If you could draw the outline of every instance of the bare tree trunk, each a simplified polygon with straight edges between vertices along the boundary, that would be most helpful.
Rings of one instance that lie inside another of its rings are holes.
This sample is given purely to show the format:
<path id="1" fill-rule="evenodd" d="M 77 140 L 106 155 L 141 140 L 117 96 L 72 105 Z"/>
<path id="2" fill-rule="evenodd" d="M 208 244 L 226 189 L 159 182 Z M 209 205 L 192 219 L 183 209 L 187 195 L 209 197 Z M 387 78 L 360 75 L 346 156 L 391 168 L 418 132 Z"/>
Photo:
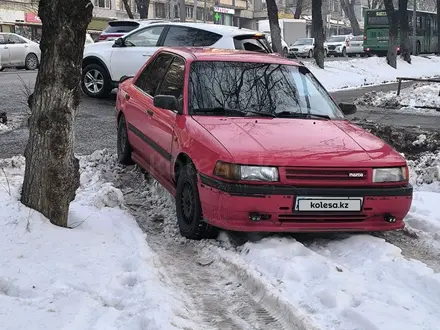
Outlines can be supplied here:
<path id="1" fill-rule="evenodd" d="M 389 21 L 389 33 L 388 46 L 387 59 L 387 63 L 394 68 L 397 68 L 397 50 L 398 28 L 398 11 L 394 10 L 394 6 L 392 0 L 384 0 L 386 10 Z"/>
<path id="2" fill-rule="evenodd" d="M 130 5 L 129 0 L 122 0 L 125 9 L 129 18 L 132 19 L 134 18 Z"/>
<path id="3" fill-rule="evenodd" d="M 294 18 L 294 19 L 298 19 L 300 18 L 302 13 L 304 0 L 297 0 L 297 4 L 295 9 Z"/>
<path id="4" fill-rule="evenodd" d="M 148 18 L 148 14 L 149 8 L 150 0 L 135 0 L 140 17 L 140 19 L 146 19 Z"/>
<path id="5" fill-rule="evenodd" d="M 349 19 L 351 27 L 352 27 L 353 33 L 356 36 L 361 34 L 359 23 L 356 17 L 354 8 L 355 2 L 355 0 L 340 0 L 342 8 L 343 8 L 345 14 Z"/>
<path id="6" fill-rule="evenodd" d="M 40 0 L 38 16 L 42 19 L 42 36 L 40 47 L 42 52 L 41 61 L 32 99 L 29 139 L 25 150 L 26 164 L 21 200 L 23 204 L 40 212 L 56 225 L 66 227 L 68 220 L 69 203 L 75 198 L 76 191 L 80 184 L 79 161 L 74 156 L 74 121 L 80 101 L 81 93 L 80 85 L 81 69 L 87 27 L 92 18 L 93 4 L 88 0 Z"/>
<path id="7" fill-rule="evenodd" d="M 318 66 L 323 69 L 324 67 L 324 44 L 323 46 L 324 40 L 324 30 L 322 16 L 322 0 L 312 0 L 312 37 L 315 38 L 314 54 L 314 58 Z"/>
<path id="8" fill-rule="evenodd" d="M 278 12 L 277 4 L 276 4 L 275 0 L 268 0 L 266 1 L 267 5 L 267 9 L 270 29 L 271 34 L 272 46 L 274 52 L 278 53 L 282 55 L 283 55 L 283 52 L 281 40 L 281 30 L 279 25 Z"/>
<path id="9" fill-rule="evenodd" d="M 409 32 L 408 9 L 407 11 L 408 4 L 408 0 L 399 0 L 399 12 L 400 34 L 400 44 L 401 58 L 407 62 L 411 64 L 411 58 L 410 54 L 411 52 L 410 47 Z"/>

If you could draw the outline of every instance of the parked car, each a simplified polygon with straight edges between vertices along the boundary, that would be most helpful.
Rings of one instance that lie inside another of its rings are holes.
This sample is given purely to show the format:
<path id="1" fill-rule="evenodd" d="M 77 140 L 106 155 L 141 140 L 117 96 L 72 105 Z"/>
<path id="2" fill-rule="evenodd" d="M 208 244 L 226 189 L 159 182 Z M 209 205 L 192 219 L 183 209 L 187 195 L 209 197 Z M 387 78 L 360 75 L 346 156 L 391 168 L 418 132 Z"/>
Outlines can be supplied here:
<path id="1" fill-rule="evenodd" d="M 0 33 L 0 52 L 1 70 L 10 67 L 26 68 L 28 70 L 34 70 L 38 68 L 40 62 L 41 54 L 39 44 L 26 38 L 14 33 Z"/>
<path id="2" fill-rule="evenodd" d="M 330 37 L 325 41 L 324 45 L 328 50 L 328 55 L 340 56 L 345 57 L 347 54 L 347 49 L 349 40 L 352 35 L 335 35 Z"/>
<path id="3" fill-rule="evenodd" d="M 306 67 L 283 57 L 253 52 L 199 48 L 165 48 L 159 48 L 134 77 L 125 77 L 118 88 L 116 104 L 117 150 L 119 162 L 123 164 L 137 164 L 148 172 L 176 198 L 176 213 L 181 235 L 192 240 L 215 236 L 217 228 L 239 231 L 279 232 L 355 231 L 384 231 L 402 228 L 412 201 L 413 188 L 408 182 L 408 168 L 404 158 L 383 141 L 347 120 L 344 115 L 353 114 L 357 107 L 349 104 L 336 104 L 325 89 Z"/>
<path id="4" fill-rule="evenodd" d="M 99 36 L 99 39 L 96 41 L 110 41 L 115 40 L 120 37 L 122 37 L 128 33 L 140 27 L 145 26 L 156 23 L 165 22 L 165 20 L 161 19 L 126 19 L 120 20 L 109 21 L 107 26 Z"/>
<path id="5" fill-rule="evenodd" d="M 287 57 L 289 52 L 288 51 L 288 45 L 282 37 L 281 38 L 281 42 L 283 50 L 283 56 Z M 266 38 L 272 49 L 272 44 L 270 31 L 265 31 L 267 32 L 264 32 L 266 36 Z"/>
<path id="6" fill-rule="evenodd" d="M 123 75 L 133 76 L 160 46 L 178 46 L 182 47 L 195 46 L 258 51 L 259 52 L 272 52 L 264 33 L 236 27 L 212 24 L 196 23 L 164 22 L 141 27 L 114 41 L 96 43 L 85 47 L 83 59 L 82 81 L 81 85 L 84 92 L 91 97 L 105 97 L 109 95 L 116 86 Z"/>
<path id="7" fill-rule="evenodd" d="M 313 38 L 303 38 L 296 40 L 289 48 L 289 54 L 294 54 L 299 57 L 307 57 L 312 58 L 313 56 L 315 44 L 315 39 Z M 325 44 L 324 45 L 324 55 L 326 58 L 328 51 L 328 50 Z"/>

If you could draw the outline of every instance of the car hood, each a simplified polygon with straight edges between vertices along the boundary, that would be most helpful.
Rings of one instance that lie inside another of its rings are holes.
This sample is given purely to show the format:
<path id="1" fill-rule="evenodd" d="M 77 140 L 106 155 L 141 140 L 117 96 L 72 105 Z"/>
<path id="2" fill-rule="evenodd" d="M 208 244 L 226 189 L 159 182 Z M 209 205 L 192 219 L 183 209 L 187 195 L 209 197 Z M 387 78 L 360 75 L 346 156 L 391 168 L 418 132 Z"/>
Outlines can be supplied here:
<path id="1" fill-rule="evenodd" d="M 305 49 L 312 49 L 313 47 L 313 45 L 293 45 L 291 46 L 290 47 L 290 48 Z"/>
<path id="2" fill-rule="evenodd" d="M 335 121 L 303 119 L 263 118 L 232 118 L 197 116 L 193 118 L 208 131 L 229 153 L 236 163 L 282 166 L 349 166 L 353 167 L 372 166 L 397 166 L 405 163 L 404 158 L 382 140 L 347 121 Z"/>
<path id="3" fill-rule="evenodd" d="M 95 52 L 106 49 L 111 49 L 115 41 L 114 40 L 112 41 L 102 41 L 91 44 L 86 45 L 84 48 L 84 53 L 93 52 Z"/>
<path id="4" fill-rule="evenodd" d="M 341 46 L 345 43 L 342 41 L 338 42 L 324 42 L 325 45 L 330 45 Z"/>

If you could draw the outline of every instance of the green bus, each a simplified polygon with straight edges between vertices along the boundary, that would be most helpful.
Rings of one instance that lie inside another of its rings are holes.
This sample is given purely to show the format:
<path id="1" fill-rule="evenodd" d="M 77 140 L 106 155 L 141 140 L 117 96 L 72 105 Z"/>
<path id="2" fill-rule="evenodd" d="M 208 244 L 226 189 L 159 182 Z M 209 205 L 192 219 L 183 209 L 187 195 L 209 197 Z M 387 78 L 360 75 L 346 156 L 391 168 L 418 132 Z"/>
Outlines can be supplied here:
<path id="1" fill-rule="evenodd" d="M 364 41 L 363 46 L 366 54 L 386 55 L 388 48 L 389 24 L 387 15 L 385 10 L 372 9 L 364 10 Z M 435 12 L 420 11 L 416 11 L 416 54 L 437 52 L 437 36 L 438 32 L 437 25 L 437 16 Z M 412 48 L 413 14 L 413 10 L 408 10 L 410 42 Z M 400 51 L 400 47 L 398 47 L 398 52 Z"/>

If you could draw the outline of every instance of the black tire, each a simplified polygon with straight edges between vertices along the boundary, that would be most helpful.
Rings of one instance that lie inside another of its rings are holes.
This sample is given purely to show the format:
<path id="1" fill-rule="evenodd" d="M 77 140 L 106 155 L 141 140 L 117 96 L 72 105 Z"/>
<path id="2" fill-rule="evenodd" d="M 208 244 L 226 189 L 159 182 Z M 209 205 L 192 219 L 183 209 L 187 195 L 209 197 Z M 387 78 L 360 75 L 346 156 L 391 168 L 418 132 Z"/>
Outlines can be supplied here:
<path id="1" fill-rule="evenodd" d="M 129 143 L 128 139 L 127 130 L 127 126 L 124 115 L 122 114 L 118 124 L 117 137 L 117 154 L 119 163 L 126 165 L 133 165 L 134 163 L 131 157 L 132 155 L 132 149 Z"/>
<path id="2" fill-rule="evenodd" d="M 342 57 L 346 57 L 347 55 L 345 46 L 342 51 Z"/>
<path id="3" fill-rule="evenodd" d="M 312 58 L 313 56 L 313 51 L 311 50 L 309 50 L 308 54 L 308 58 Z"/>
<path id="4" fill-rule="evenodd" d="M 25 69 L 28 70 L 35 70 L 38 68 L 39 64 L 37 55 L 33 53 L 30 53 L 26 56 L 25 61 Z"/>
<path id="5" fill-rule="evenodd" d="M 184 166 L 181 170 L 178 177 L 176 193 L 176 211 L 178 224 L 181 235 L 188 239 L 199 240 L 207 238 L 216 238 L 218 233 L 218 229 L 210 225 L 203 220 L 202 210 L 197 183 L 197 174 L 194 165 L 190 163 Z"/>
<path id="6" fill-rule="evenodd" d="M 283 49 L 283 56 L 287 58 L 288 56 L 288 50 L 285 46 Z"/>
<path id="7" fill-rule="evenodd" d="M 108 97 L 113 89 L 111 79 L 105 68 L 98 64 L 89 64 L 82 70 L 81 87 L 84 93 L 90 97 L 97 98 L 104 98 Z M 91 81 L 91 76 L 98 81 L 102 81 L 104 83 L 96 83 L 96 87 L 95 91 L 91 91 L 93 90 L 92 86 L 87 87 L 86 84 Z"/>
<path id="8" fill-rule="evenodd" d="M 328 53 L 326 49 L 324 49 L 324 57 L 327 58 L 328 57 Z"/>
<path id="9" fill-rule="evenodd" d="M 416 54 L 417 56 L 421 54 L 421 45 L 420 41 L 417 41 L 416 44 Z"/>

